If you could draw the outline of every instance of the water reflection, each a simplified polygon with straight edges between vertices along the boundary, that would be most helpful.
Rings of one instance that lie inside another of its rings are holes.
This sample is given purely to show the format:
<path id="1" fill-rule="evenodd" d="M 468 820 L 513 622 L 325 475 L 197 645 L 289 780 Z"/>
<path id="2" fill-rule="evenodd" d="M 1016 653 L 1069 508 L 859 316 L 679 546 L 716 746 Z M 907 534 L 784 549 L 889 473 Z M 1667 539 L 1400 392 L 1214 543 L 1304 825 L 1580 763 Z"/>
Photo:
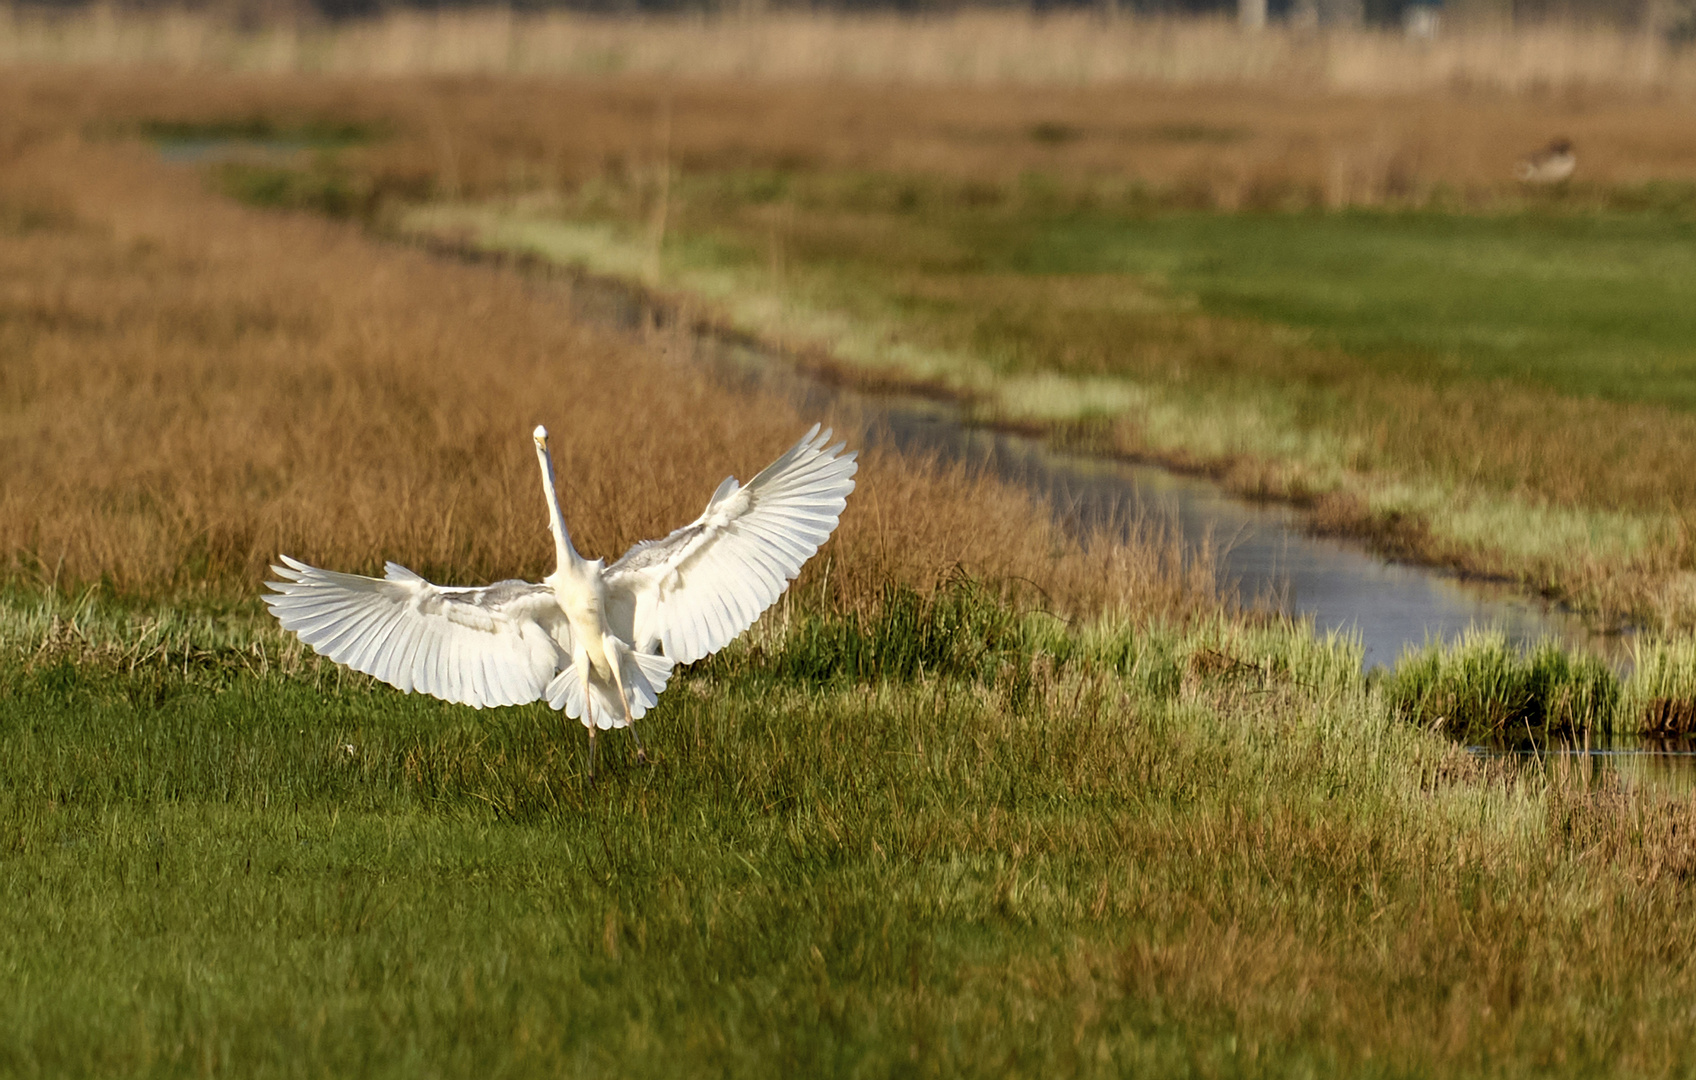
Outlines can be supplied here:
<path id="1" fill-rule="evenodd" d="M 1659 791 L 1684 796 L 1696 793 L 1696 736 L 1661 738 L 1633 735 L 1590 735 L 1549 737 L 1528 735 L 1517 739 L 1506 738 L 1484 745 L 1468 746 L 1468 751 L 1482 757 L 1511 759 L 1533 765 L 1541 765 L 1548 775 L 1579 780 L 1587 790 L 1600 790 L 1615 786 Z"/>

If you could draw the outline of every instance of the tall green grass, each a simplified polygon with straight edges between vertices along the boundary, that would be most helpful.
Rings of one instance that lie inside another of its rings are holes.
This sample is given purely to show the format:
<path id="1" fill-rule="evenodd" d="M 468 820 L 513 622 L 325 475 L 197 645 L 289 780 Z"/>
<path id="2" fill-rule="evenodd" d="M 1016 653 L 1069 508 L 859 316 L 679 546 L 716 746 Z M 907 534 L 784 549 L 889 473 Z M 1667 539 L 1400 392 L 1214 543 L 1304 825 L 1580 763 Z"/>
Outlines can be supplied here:
<path id="1" fill-rule="evenodd" d="M 1553 642 L 1544 642 L 1527 652 L 1510 645 L 1499 631 L 1472 631 L 1451 646 L 1436 643 L 1402 658 L 1385 684 L 1385 696 L 1392 709 L 1411 722 L 1443 730 L 1466 741 L 1553 734 L 1613 733 L 1622 701 L 1621 679 L 1605 662 L 1594 656 L 1568 654 Z"/>
<path id="2" fill-rule="evenodd" d="M 1406 654 L 1382 681 L 1386 703 L 1403 720 L 1446 733 L 1463 742 L 1537 741 L 1553 736 L 1571 737 L 1637 735 L 1654 738 L 1686 737 L 1696 730 L 1696 644 L 1687 636 L 1664 637 L 1646 636 L 1635 642 L 1630 666 L 1623 677 L 1596 656 L 1568 654 L 1551 641 L 1525 651 L 1510 645 L 1498 631 L 1471 631 L 1450 646 L 1435 642 Z"/>
<path id="3" fill-rule="evenodd" d="M 768 679 L 809 686 L 837 686 L 854 682 L 912 682 L 928 676 L 991 684 L 1006 670 L 1028 670 L 1032 649 L 1017 608 L 968 578 L 956 577 L 927 595 L 907 585 L 886 584 L 880 603 L 872 612 L 827 612 L 805 617 L 779 634 L 763 636 L 752 649 L 723 654 L 704 669 L 721 677 Z"/>
<path id="4" fill-rule="evenodd" d="M 1686 737 L 1696 734 L 1696 640 L 1687 635 L 1668 638 L 1648 638 L 1638 643 L 1633 653 L 1634 671 L 1626 685 L 1622 703 L 1622 719 L 1648 735 L 1659 737 Z"/>

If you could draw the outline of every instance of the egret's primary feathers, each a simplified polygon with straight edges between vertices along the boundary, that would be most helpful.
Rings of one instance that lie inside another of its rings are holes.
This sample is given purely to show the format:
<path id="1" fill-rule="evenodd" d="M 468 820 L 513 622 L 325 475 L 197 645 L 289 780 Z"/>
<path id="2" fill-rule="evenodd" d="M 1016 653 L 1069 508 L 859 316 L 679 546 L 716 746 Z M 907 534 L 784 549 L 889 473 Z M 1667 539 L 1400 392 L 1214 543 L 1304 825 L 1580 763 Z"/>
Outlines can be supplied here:
<path id="1" fill-rule="evenodd" d="M 832 532 L 854 484 L 856 457 L 815 425 L 803 439 L 744 486 L 727 477 L 697 520 L 659 540 L 640 542 L 610 566 L 580 557 L 572 544 L 557 497 L 545 428 L 534 433 L 558 564 L 541 584 L 512 580 L 476 588 L 440 587 L 391 562 L 383 579 L 322 570 L 283 555 L 265 600 L 280 623 L 320 654 L 399 688 L 477 707 L 521 704 L 543 699 L 586 725 L 593 741 L 595 730 L 628 726 L 656 703 L 676 663 L 691 663 L 729 644 L 775 601 Z"/>

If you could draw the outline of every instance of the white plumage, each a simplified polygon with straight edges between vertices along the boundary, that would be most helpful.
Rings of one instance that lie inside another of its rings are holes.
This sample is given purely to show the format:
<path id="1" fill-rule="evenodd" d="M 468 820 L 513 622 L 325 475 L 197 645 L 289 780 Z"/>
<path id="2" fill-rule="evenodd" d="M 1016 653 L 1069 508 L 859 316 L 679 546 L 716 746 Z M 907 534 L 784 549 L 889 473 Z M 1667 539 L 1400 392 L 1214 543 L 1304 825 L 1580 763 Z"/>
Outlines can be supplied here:
<path id="1" fill-rule="evenodd" d="M 1543 149 L 1516 163 L 1515 172 L 1518 179 L 1526 183 L 1540 185 L 1553 185 L 1568 180 L 1574 173 L 1576 166 L 1576 157 L 1571 140 L 1560 138 L 1554 140 Z"/>
<path id="2" fill-rule="evenodd" d="M 591 735 L 591 772 L 595 731 L 628 726 L 656 703 L 676 663 L 690 663 L 722 648 L 748 628 L 779 596 L 833 531 L 854 484 L 857 457 L 816 425 L 798 443 L 744 486 L 727 477 L 697 520 L 659 540 L 640 542 L 610 566 L 582 558 L 572 545 L 560 509 L 544 427 L 534 433 L 559 566 L 541 584 L 512 580 L 474 588 L 441 587 L 392 562 L 382 579 L 322 570 L 283 555 L 265 600 L 280 623 L 320 654 L 396 687 L 476 707 L 523 704 L 541 699 L 584 723 Z"/>

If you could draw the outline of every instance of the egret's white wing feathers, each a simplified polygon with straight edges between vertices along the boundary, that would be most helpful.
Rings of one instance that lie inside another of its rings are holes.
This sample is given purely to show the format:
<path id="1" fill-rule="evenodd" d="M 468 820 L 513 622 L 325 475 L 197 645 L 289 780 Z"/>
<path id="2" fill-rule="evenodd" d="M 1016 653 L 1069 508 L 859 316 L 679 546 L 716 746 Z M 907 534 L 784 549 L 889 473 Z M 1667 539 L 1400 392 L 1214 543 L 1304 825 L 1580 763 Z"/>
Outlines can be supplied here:
<path id="1" fill-rule="evenodd" d="M 694 522 L 659 540 L 638 543 L 605 571 L 610 615 L 629 620 L 629 626 L 614 626 L 642 654 L 658 645 L 672 661 L 687 664 L 719 650 L 748 628 L 779 596 L 836 527 L 858 467 L 855 452 L 843 453 L 844 443 L 826 446 L 832 433 L 815 425 L 806 436 L 743 487 L 729 477 L 717 488 L 704 513 Z"/>
<path id="2" fill-rule="evenodd" d="M 524 704 L 542 698 L 552 677 L 571 654 L 571 630 L 549 586 L 507 580 L 478 589 L 438 587 L 396 563 L 387 563 L 385 579 L 322 570 L 283 555 L 283 565 L 271 567 L 278 580 L 266 582 L 272 593 L 263 598 L 281 624 L 320 654 L 405 691 L 417 690 L 446 700 L 478 707 Z"/>

